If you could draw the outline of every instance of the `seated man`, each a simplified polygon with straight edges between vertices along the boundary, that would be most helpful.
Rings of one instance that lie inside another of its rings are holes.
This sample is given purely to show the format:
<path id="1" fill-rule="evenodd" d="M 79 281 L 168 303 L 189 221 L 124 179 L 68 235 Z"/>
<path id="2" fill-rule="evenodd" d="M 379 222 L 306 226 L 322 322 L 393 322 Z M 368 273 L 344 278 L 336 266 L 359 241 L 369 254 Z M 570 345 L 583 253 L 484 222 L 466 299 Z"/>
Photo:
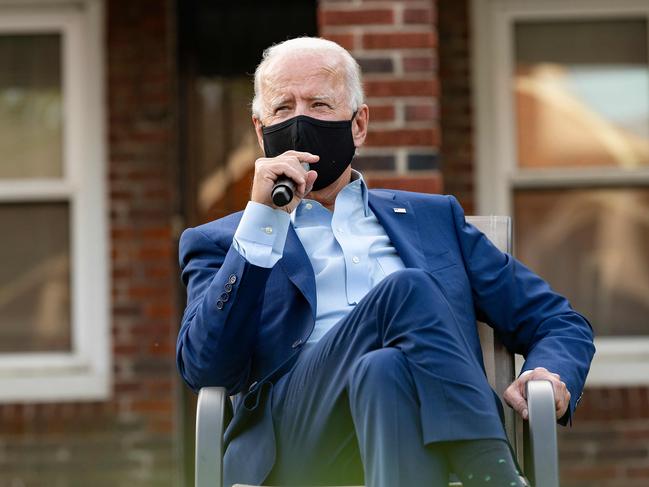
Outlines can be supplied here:
<path id="1" fill-rule="evenodd" d="M 497 250 L 484 235 L 465 222 L 463 211 L 454 197 L 368 189 L 360 173 L 350 167 L 356 148 L 364 144 L 370 112 L 363 100 L 360 70 L 353 57 L 336 43 L 316 38 L 298 38 L 267 48 L 256 71 L 252 121 L 266 157 L 257 159 L 250 201 L 244 211 L 184 232 L 180 244 L 180 261 L 188 298 L 177 346 L 177 365 L 189 387 L 224 386 L 235 397 L 235 415 L 226 432 L 225 486 L 234 483 L 292 485 L 347 485 L 364 482 L 371 487 L 446 486 L 450 470 L 457 474 L 465 485 L 524 486 L 506 440 L 499 401 L 486 380 L 475 318 L 489 322 L 507 348 L 526 357 L 523 374 L 508 388 L 504 399 L 525 419 L 527 414 L 523 385 L 530 379 L 547 379 L 554 385 L 557 418 L 564 424 L 571 419 L 594 352 L 591 326 L 567 302 L 521 263 Z M 270 196 L 274 186 L 281 177 L 294 181 L 294 194 L 288 205 L 277 207 Z"/>

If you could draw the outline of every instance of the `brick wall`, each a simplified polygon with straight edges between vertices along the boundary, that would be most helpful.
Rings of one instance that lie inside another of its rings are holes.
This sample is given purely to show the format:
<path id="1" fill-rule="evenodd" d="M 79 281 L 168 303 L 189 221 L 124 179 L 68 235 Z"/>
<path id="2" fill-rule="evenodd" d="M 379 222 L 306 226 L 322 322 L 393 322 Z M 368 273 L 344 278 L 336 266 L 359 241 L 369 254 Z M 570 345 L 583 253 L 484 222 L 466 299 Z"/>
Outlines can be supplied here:
<path id="1" fill-rule="evenodd" d="M 436 0 L 383 1 L 339 0 L 320 0 L 318 14 L 319 32 L 321 36 L 334 40 L 350 51 L 358 61 L 364 72 L 366 100 L 370 108 L 370 129 L 366 143 L 353 165 L 363 171 L 371 185 L 438 193 L 441 189 L 441 174 L 438 166 L 440 141 L 438 105 L 439 85 L 436 54 L 438 39 L 436 27 Z"/>
<path id="2" fill-rule="evenodd" d="M 108 185 L 110 204 L 114 385 L 111 400 L 97 402 L 27 405 L 0 405 L 0 486 L 23 487 L 39 486 L 48 487 L 125 487 L 177 485 L 179 441 L 175 421 L 177 377 L 173 360 L 177 318 L 175 295 L 177 287 L 177 267 L 170 223 L 177 183 L 172 169 L 175 163 L 174 86 L 172 11 L 171 3 L 154 0 L 106 0 L 109 163 Z"/>
<path id="3" fill-rule="evenodd" d="M 649 485 L 649 388 L 643 387 L 622 388 L 618 387 L 599 388 L 587 388 L 579 407 L 572 428 L 560 428 L 559 440 L 562 487 L 644 487 Z"/>
<path id="4" fill-rule="evenodd" d="M 112 253 L 112 280 L 115 401 L 116 419 L 121 425 L 132 424 L 126 431 L 117 431 L 123 447 L 134 460 L 132 468 L 120 476 L 122 485 L 173 485 L 179 473 L 177 458 L 179 438 L 174 421 L 176 417 L 178 377 L 175 367 L 174 354 L 178 312 L 176 300 L 177 280 L 176 245 L 172 230 L 174 204 L 179 189 L 176 161 L 176 83 L 174 3 L 170 0 L 109 0 L 107 22 L 109 137 L 109 174 Z"/>

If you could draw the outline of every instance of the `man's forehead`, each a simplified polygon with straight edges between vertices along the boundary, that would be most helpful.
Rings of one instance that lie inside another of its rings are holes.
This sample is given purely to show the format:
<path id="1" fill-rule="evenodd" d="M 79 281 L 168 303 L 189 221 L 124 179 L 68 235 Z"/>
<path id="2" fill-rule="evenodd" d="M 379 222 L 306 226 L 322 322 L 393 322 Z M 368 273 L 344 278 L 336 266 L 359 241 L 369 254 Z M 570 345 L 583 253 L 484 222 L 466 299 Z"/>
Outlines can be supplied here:
<path id="1" fill-rule="evenodd" d="M 337 88 L 337 86 L 344 78 L 344 71 L 339 59 L 332 59 L 320 54 L 294 54 L 284 56 L 274 61 L 263 74 L 262 79 L 262 86 L 276 90 L 280 90 L 284 87 L 297 84 L 306 83 L 315 80 L 323 84 L 331 84 L 331 89 Z M 328 91 L 323 85 L 324 91 Z"/>

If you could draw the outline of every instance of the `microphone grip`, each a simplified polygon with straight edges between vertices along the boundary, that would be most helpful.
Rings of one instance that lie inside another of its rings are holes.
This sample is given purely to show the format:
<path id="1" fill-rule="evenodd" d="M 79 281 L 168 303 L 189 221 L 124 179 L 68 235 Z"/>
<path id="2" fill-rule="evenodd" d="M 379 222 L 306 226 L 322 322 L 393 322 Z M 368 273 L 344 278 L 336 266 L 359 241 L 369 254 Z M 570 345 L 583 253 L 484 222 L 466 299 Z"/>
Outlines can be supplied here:
<path id="1" fill-rule="evenodd" d="M 295 190 L 295 183 L 289 178 L 283 177 L 279 177 L 275 183 L 272 189 L 271 195 L 273 203 L 280 208 L 289 204 L 293 198 Z"/>

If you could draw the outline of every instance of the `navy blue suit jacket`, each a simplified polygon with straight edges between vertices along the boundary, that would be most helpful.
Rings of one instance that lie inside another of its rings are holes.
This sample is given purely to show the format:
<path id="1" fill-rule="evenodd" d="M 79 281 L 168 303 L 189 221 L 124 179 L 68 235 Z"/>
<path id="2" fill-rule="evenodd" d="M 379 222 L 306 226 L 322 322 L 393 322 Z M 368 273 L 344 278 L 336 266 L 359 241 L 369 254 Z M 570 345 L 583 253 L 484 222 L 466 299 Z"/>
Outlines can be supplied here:
<path id="1" fill-rule="evenodd" d="M 275 456 L 274 436 L 268 401 L 264 400 L 274 381 L 288 369 L 313 330 L 316 310 L 315 278 L 308 258 L 294 230 L 290 227 L 282 259 L 271 269 L 258 267 L 247 262 L 232 246 L 233 237 L 241 217 L 241 212 L 183 232 L 180 243 L 180 262 L 183 282 L 187 288 L 187 303 L 177 344 L 177 362 L 180 374 L 194 391 L 206 386 L 224 386 L 232 396 L 236 393 L 235 416 L 226 433 L 227 452 L 225 470 L 235 476 L 238 482 L 260 483 L 271 469 Z M 477 318 L 491 325 L 502 342 L 509 350 L 526 356 L 524 370 L 542 366 L 560 375 L 571 393 L 570 418 L 581 394 L 594 351 L 592 330 L 586 319 L 572 309 L 567 301 L 521 263 L 494 247 L 484 235 L 465 221 L 463 210 L 454 197 L 372 189 L 369 194 L 369 204 L 407 267 L 419 268 L 433 273 L 443 285 L 449 301 L 454 308 L 472 348 L 482 364 L 482 354 L 475 323 Z M 394 207 L 406 208 L 406 213 L 394 213 Z"/>

